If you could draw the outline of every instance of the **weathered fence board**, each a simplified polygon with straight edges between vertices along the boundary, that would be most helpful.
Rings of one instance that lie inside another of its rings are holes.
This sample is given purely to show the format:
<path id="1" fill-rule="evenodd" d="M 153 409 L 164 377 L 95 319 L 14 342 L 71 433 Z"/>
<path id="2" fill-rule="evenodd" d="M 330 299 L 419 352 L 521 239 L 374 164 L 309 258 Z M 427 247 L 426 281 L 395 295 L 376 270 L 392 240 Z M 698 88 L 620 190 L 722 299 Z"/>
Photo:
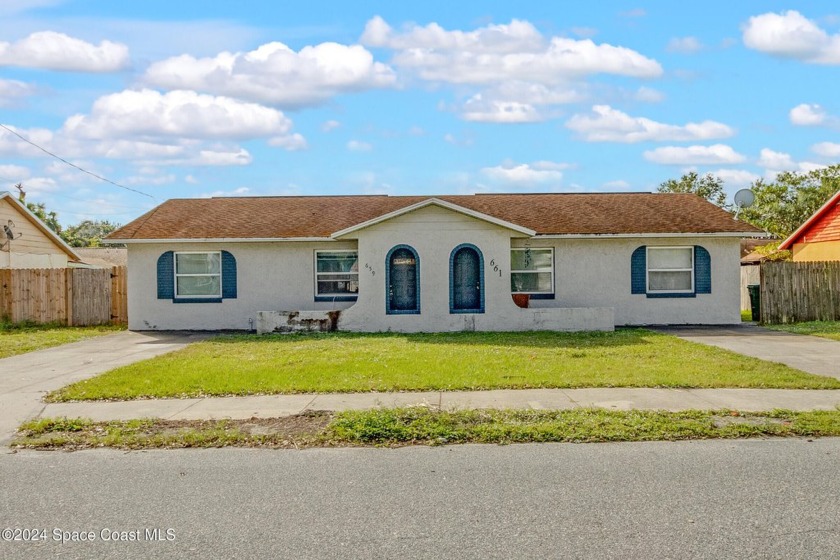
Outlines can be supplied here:
<path id="1" fill-rule="evenodd" d="M 111 269 L 111 321 L 115 324 L 127 324 L 128 320 L 127 313 L 127 268 L 124 266 L 118 266 Z"/>
<path id="2" fill-rule="evenodd" d="M 14 322 L 30 321 L 38 323 L 60 323 L 78 326 L 127 322 L 127 304 L 125 275 L 125 267 L 115 267 L 111 269 L 0 269 L 0 318 Z"/>
<path id="3" fill-rule="evenodd" d="M 74 325 L 94 325 L 109 324 L 111 320 L 111 271 L 107 269 L 80 269 L 71 270 L 73 322 Z"/>
<path id="4" fill-rule="evenodd" d="M 840 261 L 835 262 L 785 262 L 763 263 L 760 270 L 761 282 L 761 314 L 762 322 L 774 324 L 818 320 L 828 321 L 840 320 Z"/>

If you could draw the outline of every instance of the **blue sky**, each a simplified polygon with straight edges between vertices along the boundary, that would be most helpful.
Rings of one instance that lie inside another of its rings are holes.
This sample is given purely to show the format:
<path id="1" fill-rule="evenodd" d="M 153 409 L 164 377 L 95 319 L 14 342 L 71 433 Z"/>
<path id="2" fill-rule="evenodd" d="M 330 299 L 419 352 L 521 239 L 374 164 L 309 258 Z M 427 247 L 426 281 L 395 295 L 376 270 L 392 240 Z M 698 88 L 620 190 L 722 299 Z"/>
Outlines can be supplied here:
<path id="1" fill-rule="evenodd" d="M 805 171 L 840 161 L 840 79 L 840 10 L 831 2 L 444 2 L 251 2 L 3 0 L 0 4 L 0 123 L 42 147 L 127 189 L 98 180 L 47 155 L 0 128 L 0 191 L 22 181 L 31 200 L 46 203 L 66 225 L 87 218 L 107 218 L 124 224 L 168 197 L 358 194 L 465 194 L 477 192 L 555 192 L 654 191 L 660 182 L 693 170 L 721 175 L 729 193 L 784 170 Z"/>

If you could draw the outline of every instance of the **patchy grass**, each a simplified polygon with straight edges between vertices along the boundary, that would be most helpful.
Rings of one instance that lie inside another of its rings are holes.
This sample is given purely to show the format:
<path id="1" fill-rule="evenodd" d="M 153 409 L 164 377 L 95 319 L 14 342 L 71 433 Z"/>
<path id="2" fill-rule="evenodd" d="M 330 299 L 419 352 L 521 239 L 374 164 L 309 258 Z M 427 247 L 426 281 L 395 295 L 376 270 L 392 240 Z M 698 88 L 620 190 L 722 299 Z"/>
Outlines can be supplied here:
<path id="1" fill-rule="evenodd" d="M 763 325 L 767 328 L 799 334 L 812 335 L 840 341 L 840 321 L 814 321 L 781 325 Z"/>
<path id="2" fill-rule="evenodd" d="M 295 447 L 314 444 L 330 420 L 332 413 L 314 412 L 288 417 L 267 419 L 180 421 L 149 419 L 103 422 L 94 422 L 88 419 L 47 418 L 26 422 L 19 428 L 17 436 L 11 443 L 11 448 L 52 449 L 71 450 L 104 447 L 128 449 L 247 446 L 252 447 Z"/>
<path id="3" fill-rule="evenodd" d="M 2 358 L 60 345 L 124 330 L 124 326 L 65 327 L 59 324 L 52 324 L 16 323 L 0 322 L 0 358 Z"/>
<path id="4" fill-rule="evenodd" d="M 103 447 L 131 449 L 240 446 L 253 447 L 296 448 L 318 446 L 385 446 L 454 444 L 458 443 L 597 442 L 679 440 L 720 438 L 840 436 L 840 411 L 795 412 L 784 410 L 750 413 L 726 410 L 670 412 L 664 411 L 615 411 L 599 409 L 582 409 L 555 411 L 511 410 L 466 410 L 447 412 L 420 407 L 334 413 L 314 412 L 291 417 L 268 419 L 192 421 L 140 420 L 101 422 L 79 419 L 44 419 L 23 424 L 11 445 L 14 449 L 81 449 Z"/>
<path id="5" fill-rule="evenodd" d="M 840 380 L 807 374 L 783 365 L 763 361 L 642 329 L 624 329 L 609 333 L 567 333 L 545 332 L 511 333 L 371 334 L 338 333 L 264 336 L 252 335 L 230 335 L 192 344 L 188 348 L 110 371 L 53 392 L 45 398 L 50 402 L 75 400 L 165 398 L 259 394 L 434 390 L 477 390 L 501 388 L 643 387 L 693 387 L 807 388 L 840 389 Z"/>

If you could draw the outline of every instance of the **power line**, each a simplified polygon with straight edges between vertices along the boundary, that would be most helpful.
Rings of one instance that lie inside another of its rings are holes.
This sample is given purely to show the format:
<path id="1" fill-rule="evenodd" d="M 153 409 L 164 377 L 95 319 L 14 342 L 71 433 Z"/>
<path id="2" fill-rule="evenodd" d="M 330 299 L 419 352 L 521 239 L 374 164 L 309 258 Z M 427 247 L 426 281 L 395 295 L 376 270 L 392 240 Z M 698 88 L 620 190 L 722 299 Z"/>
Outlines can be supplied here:
<path id="1" fill-rule="evenodd" d="M 14 130 L 1 123 L 0 122 L 0 127 L 6 130 L 32 146 L 68 165 L 76 169 L 92 176 L 100 180 L 129 191 L 148 197 L 156 201 L 157 199 L 153 196 L 149 194 L 120 184 L 94 173 L 80 167 L 36 144 Z"/>
<path id="2" fill-rule="evenodd" d="M 57 197 L 64 198 L 78 202 L 91 203 L 93 200 L 73 197 L 55 192 L 46 192 L 45 195 L 52 197 Z M 114 203 L 107 200 L 103 202 L 108 206 L 143 211 L 148 209 L 135 206 L 131 206 L 127 205 Z M 26 183 L 25 179 L 14 180 L 7 177 L 0 176 L 0 180 L 8 181 L 15 184 L 22 183 Z"/>

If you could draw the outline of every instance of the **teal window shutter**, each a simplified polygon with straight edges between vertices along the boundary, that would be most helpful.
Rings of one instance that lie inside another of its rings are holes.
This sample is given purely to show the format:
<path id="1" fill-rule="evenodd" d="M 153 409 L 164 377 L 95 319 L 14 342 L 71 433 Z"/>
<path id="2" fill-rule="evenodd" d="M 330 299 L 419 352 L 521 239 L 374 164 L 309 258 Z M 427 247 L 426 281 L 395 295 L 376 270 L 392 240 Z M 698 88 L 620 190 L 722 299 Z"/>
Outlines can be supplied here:
<path id="1" fill-rule="evenodd" d="M 711 294 L 711 260 L 709 252 L 703 246 L 694 246 L 695 293 L 700 294 Z"/>
<path id="2" fill-rule="evenodd" d="M 221 261 L 222 281 L 222 298 L 227 299 L 235 299 L 237 296 L 237 274 L 235 257 L 229 251 L 221 251 L 222 263 Z"/>
<path id="3" fill-rule="evenodd" d="M 640 246 L 632 253 L 631 260 L 631 294 L 646 294 L 646 246 Z"/>
<path id="4" fill-rule="evenodd" d="M 168 251 L 161 254 L 157 262 L 157 299 L 174 299 L 174 255 L 173 251 Z"/>

